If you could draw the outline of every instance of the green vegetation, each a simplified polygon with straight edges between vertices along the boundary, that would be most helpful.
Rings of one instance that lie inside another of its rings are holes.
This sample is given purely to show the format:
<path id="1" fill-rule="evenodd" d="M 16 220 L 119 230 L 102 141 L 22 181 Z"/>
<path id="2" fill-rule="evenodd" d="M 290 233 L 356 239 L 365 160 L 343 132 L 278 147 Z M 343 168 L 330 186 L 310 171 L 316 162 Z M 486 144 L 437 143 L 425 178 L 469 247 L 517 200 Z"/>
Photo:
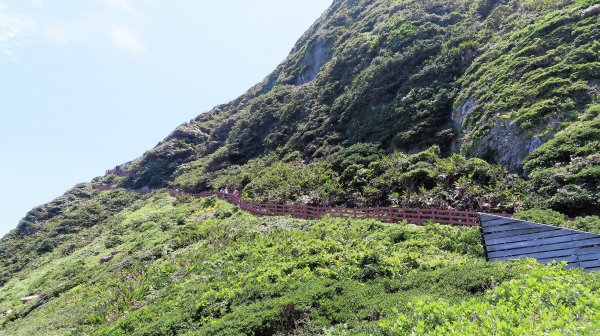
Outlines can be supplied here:
<path id="1" fill-rule="evenodd" d="M 377 329 L 383 334 L 399 335 L 412 334 L 443 335 L 525 335 L 541 334 L 574 335 L 594 335 L 600 332 L 600 297 L 593 292 L 598 289 L 597 283 L 591 281 L 580 273 L 566 272 L 561 266 L 555 266 L 548 269 L 532 269 L 527 275 L 504 283 L 490 291 L 486 295 L 457 303 L 445 301 L 418 302 L 410 308 L 414 311 L 379 323 Z M 334 332 L 330 334 L 346 334 Z"/>
<path id="2" fill-rule="evenodd" d="M 246 165 L 228 167 L 217 174 L 200 174 L 195 170 L 184 173 L 174 182 L 184 189 L 195 190 L 199 183 L 215 190 L 225 185 L 242 189 L 245 198 L 278 203 L 298 202 L 317 205 L 372 206 L 404 205 L 409 207 L 436 208 L 453 208 L 461 210 L 494 211 L 513 211 L 522 207 L 525 191 L 525 182 L 515 174 L 510 174 L 500 165 L 488 163 L 480 159 L 467 159 L 458 155 L 442 158 L 438 146 L 409 156 L 398 152 L 390 155 L 383 154 L 374 144 L 357 144 L 344 149 L 323 160 L 306 163 L 297 152 L 281 158 L 273 154 L 252 160 Z M 201 181 L 196 180 L 198 175 L 202 176 Z"/>
<path id="3" fill-rule="evenodd" d="M 471 98 L 476 103 L 471 114 L 467 115 L 462 125 L 466 134 L 462 139 L 462 152 L 472 155 L 485 155 L 516 168 L 520 161 L 503 158 L 504 154 L 499 148 L 503 145 L 515 146 L 523 150 L 532 144 L 531 139 L 549 140 L 558 132 L 579 119 L 590 104 L 598 102 L 598 95 L 593 88 L 597 85 L 600 45 L 598 41 L 597 12 L 587 10 L 598 1 L 512 1 L 506 6 L 501 6 L 491 14 L 484 27 L 478 34 L 477 41 L 488 41 L 489 36 L 496 36 L 494 29 L 506 29 L 506 33 L 499 38 L 492 37 L 494 45 L 477 58 L 460 80 L 462 91 L 456 103 L 460 104 Z M 506 15 L 512 10 L 517 10 L 508 20 Z M 498 138 L 506 135 L 508 139 Z"/>
<path id="4" fill-rule="evenodd" d="M 152 188 L 154 193 L 143 195 L 119 189 L 102 192 L 82 183 L 54 201 L 30 211 L 15 230 L 0 240 L 0 335 L 20 335 L 448 335 L 597 335 L 600 331 L 600 273 L 585 273 L 558 265 L 540 265 L 533 261 L 485 263 L 478 229 L 443 226 L 431 223 L 423 227 L 366 220 L 257 218 L 216 199 L 171 198 L 159 187 L 176 186 L 188 191 L 214 190 L 224 186 L 241 189 L 243 197 L 260 201 L 338 206 L 402 206 L 516 213 L 517 218 L 600 233 L 600 122 L 599 79 L 600 49 L 599 2 L 595 0 L 337 0 L 295 45 L 289 57 L 268 77 L 239 98 L 183 124 L 157 146 L 125 168 L 126 176 L 103 176 L 92 181 L 131 189 Z M 566 221 L 565 214 L 578 218 Z"/>
<path id="5" fill-rule="evenodd" d="M 119 219 L 117 213 L 134 203 L 139 197 L 135 194 L 122 191 L 112 191 L 105 193 L 99 193 L 92 190 L 89 185 L 79 185 L 54 201 L 30 211 L 14 230 L 0 240 L 0 285 L 4 285 L 10 277 L 27 266 L 35 265 L 58 255 L 62 256 L 70 254 L 89 243 L 92 235 L 101 234 L 97 230 L 99 224 L 106 224 Z"/>
<path id="6" fill-rule="evenodd" d="M 531 262 L 485 263 L 477 228 L 451 227 L 431 224 L 421 228 L 405 224 L 386 224 L 371 220 L 360 221 L 325 218 L 316 222 L 285 218 L 255 218 L 228 204 L 212 199 L 174 199 L 161 192 L 145 197 L 115 213 L 115 220 L 80 231 L 89 241 L 68 256 L 60 252 L 69 242 L 61 243 L 45 257 L 13 274 L 0 290 L 0 307 L 15 310 L 0 320 L 0 332 L 10 335 L 131 335 L 352 334 L 360 333 L 397 334 L 429 328 L 440 333 L 455 332 L 467 324 L 474 330 L 549 331 L 579 330 L 593 332 L 598 325 L 597 275 L 564 270 L 559 266 L 542 266 Z M 519 313 L 529 307 L 543 316 L 533 321 Z M 31 294 L 41 294 L 39 299 L 23 304 L 18 299 Z M 112 254 L 115 258 L 105 263 L 99 263 L 100 258 Z M 578 323 L 567 323 L 571 315 L 578 316 Z M 492 325 L 483 324 L 490 316 Z"/>
<path id="7" fill-rule="evenodd" d="M 588 216 L 578 217 L 572 220 L 567 220 L 564 215 L 556 211 L 548 210 L 531 209 L 519 212 L 515 216 L 515 218 L 534 222 L 563 227 L 600 234 L 600 217 L 596 216 Z"/>
<path id="8" fill-rule="evenodd" d="M 164 141 L 133 164 L 123 185 L 129 187 L 160 187 L 175 183 L 191 191 L 201 191 L 225 185 L 250 187 L 245 196 L 265 200 L 354 205 L 406 203 L 412 206 L 438 205 L 464 209 L 511 210 L 522 203 L 525 208 L 548 208 L 572 215 L 600 215 L 598 187 L 598 68 L 600 51 L 597 1 L 488 0 L 470 1 L 457 0 L 347 1 L 337 1 L 300 40 L 287 58 L 272 74 L 237 100 L 218 107 L 179 127 Z M 390 177 L 385 163 L 405 154 L 424 152 L 437 145 L 441 163 L 451 165 L 456 152 L 494 177 L 488 181 L 474 181 L 467 200 L 454 200 L 457 182 L 441 183 L 431 180 L 445 172 L 426 162 L 399 169 L 395 186 L 380 186 L 374 180 Z M 364 161 L 344 166 L 342 155 L 350 149 Z M 512 173 L 517 173 L 528 182 L 516 189 Z M 500 186 L 506 178 L 512 180 L 503 191 Z"/>
<path id="9" fill-rule="evenodd" d="M 525 168 L 531 171 L 531 187 L 535 192 L 537 197 L 535 201 L 539 207 L 548 207 L 569 214 L 600 214 L 600 118 L 598 112 L 599 106 L 595 105 L 590 114 L 594 111 L 593 116 L 589 116 L 592 120 L 579 122 L 572 125 L 535 151 L 525 163 Z"/>

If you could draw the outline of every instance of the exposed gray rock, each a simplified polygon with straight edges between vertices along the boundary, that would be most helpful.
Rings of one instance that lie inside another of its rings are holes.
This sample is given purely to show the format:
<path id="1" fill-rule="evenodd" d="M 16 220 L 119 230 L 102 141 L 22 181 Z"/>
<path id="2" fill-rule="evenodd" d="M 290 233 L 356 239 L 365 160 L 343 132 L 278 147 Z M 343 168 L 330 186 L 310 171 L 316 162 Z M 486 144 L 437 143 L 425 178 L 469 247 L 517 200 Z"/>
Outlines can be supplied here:
<path id="1" fill-rule="evenodd" d="M 21 302 L 24 303 L 26 303 L 30 301 L 35 300 L 41 297 L 39 296 L 41 295 L 36 294 L 34 295 L 33 295 L 21 298 Z"/>
<path id="2" fill-rule="evenodd" d="M 502 164 L 513 172 L 522 172 L 522 163 L 528 155 L 541 146 L 547 139 L 537 134 L 543 134 L 549 129 L 559 129 L 561 118 L 550 118 L 544 129 L 531 130 L 527 131 L 523 130 L 510 119 L 505 119 L 498 115 L 480 121 L 474 125 L 468 118 L 471 113 L 480 114 L 476 100 L 469 98 L 464 101 L 452 112 L 451 118 L 458 135 L 451 145 L 452 152 L 460 153 L 466 156 L 479 157 Z"/>
<path id="3" fill-rule="evenodd" d="M 530 153 L 537 149 L 538 148 L 543 144 L 542 140 L 537 136 L 534 136 L 529 143 L 527 147 L 528 153 Z"/>
<path id="4" fill-rule="evenodd" d="M 473 135 L 474 130 L 470 129 L 465 131 L 465 133 L 458 142 L 457 146 L 463 154 L 471 156 L 480 157 L 500 163 L 505 166 L 511 171 L 518 172 L 522 172 L 522 163 L 527 156 L 543 144 L 545 140 L 533 132 L 527 132 L 520 129 L 513 121 L 498 118 L 489 122 L 489 125 L 485 122 L 478 126 L 478 132 L 487 129 L 484 134 Z"/>
<path id="5" fill-rule="evenodd" d="M 315 79 L 320 71 L 322 66 L 329 61 L 332 55 L 332 43 L 327 41 L 323 37 L 319 37 L 316 42 L 316 44 L 308 49 L 302 61 L 303 68 L 303 72 L 297 77 L 296 82 L 297 85 L 302 85 L 310 82 Z"/>
<path id="6" fill-rule="evenodd" d="M 528 142 L 521 138 L 518 128 L 510 120 L 497 120 L 491 128 L 488 134 L 483 136 L 478 146 L 472 149 L 476 156 L 490 158 L 490 151 L 496 152 L 494 160 L 506 166 L 512 171 L 518 170 L 523 160 L 528 153 L 525 147 Z"/>
<path id="7" fill-rule="evenodd" d="M 583 10 L 583 16 L 586 17 L 592 16 L 600 13 L 600 4 L 595 4 Z"/>
<path id="8" fill-rule="evenodd" d="M 144 193 L 148 193 L 152 192 L 152 188 L 148 186 L 145 186 L 139 190 L 141 191 L 139 192 Z"/>
<path id="9" fill-rule="evenodd" d="M 475 100 L 471 98 L 469 98 L 463 103 L 455 110 L 453 111 L 452 116 L 452 121 L 454 122 L 455 126 L 460 127 L 462 126 L 467 116 L 473 111 L 475 104 Z"/>

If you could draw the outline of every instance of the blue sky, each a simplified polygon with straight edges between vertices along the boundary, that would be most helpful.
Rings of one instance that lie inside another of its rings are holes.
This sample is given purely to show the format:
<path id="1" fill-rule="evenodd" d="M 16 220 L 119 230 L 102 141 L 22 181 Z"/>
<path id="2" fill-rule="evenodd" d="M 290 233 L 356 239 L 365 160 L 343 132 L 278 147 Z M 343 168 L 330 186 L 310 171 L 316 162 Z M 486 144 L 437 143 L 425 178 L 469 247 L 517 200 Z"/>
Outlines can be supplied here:
<path id="1" fill-rule="evenodd" d="M 156 144 L 178 125 L 215 106 L 233 99 L 261 80 L 283 60 L 296 41 L 330 4 L 332 0 L 196 0 L 0 0 L 0 174 L 4 179 L 4 187 L 0 195 L 0 236 L 13 229 L 27 211 L 56 197 L 77 183 L 88 181 L 111 167 L 138 157 Z"/>

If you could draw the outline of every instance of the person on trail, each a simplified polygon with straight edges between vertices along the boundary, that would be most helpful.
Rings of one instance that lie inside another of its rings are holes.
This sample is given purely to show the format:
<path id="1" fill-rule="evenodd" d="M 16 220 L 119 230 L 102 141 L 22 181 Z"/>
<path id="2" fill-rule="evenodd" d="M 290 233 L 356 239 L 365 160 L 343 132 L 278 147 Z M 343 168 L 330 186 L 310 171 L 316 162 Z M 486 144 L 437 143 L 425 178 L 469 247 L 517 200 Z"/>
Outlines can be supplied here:
<path id="1" fill-rule="evenodd" d="M 229 193 L 228 187 L 225 187 L 224 192 L 225 196 L 227 197 Z"/>
<path id="2" fill-rule="evenodd" d="M 235 199 L 238 199 L 239 197 L 239 191 L 236 189 L 235 188 L 233 195 Z"/>

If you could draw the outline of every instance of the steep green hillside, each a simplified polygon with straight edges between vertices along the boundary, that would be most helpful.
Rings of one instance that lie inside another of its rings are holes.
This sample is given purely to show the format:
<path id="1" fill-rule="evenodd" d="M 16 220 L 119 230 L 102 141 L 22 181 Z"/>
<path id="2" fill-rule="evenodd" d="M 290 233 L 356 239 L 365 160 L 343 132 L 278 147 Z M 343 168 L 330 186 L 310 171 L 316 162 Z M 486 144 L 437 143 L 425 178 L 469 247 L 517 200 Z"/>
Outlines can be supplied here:
<path id="1" fill-rule="evenodd" d="M 234 101 L 217 107 L 178 127 L 168 138 L 123 169 L 126 176 L 107 175 L 91 181 L 132 189 L 153 188 L 152 194 L 142 195 L 120 189 L 99 192 L 89 184 L 80 184 L 54 201 L 30 211 L 14 230 L 0 240 L 0 334 L 5 335 L 403 335 L 408 334 L 505 335 L 538 334 L 597 335 L 600 331 L 600 273 L 588 274 L 559 265 L 541 266 L 532 261 L 485 263 L 478 229 L 428 225 L 424 227 L 368 221 L 334 220 L 303 221 L 286 218 L 256 218 L 216 199 L 173 199 L 160 187 L 176 186 L 188 191 L 214 190 L 226 186 L 241 189 L 243 197 L 260 201 L 338 206 L 401 206 L 515 213 L 520 218 L 600 233 L 600 14 L 599 0 L 337 0 L 301 38 L 288 57 L 271 75 Z M 578 217 L 572 221 L 564 220 L 564 214 Z"/>
<path id="2" fill-rule="evenodd" d="M 464 335 L 466 329 L 475 334 L 513 331 L 523 333 L 560 332 L 575 334 L 593 334 L 600 329 L 600 303 L 598 275 L 564 270 L 559 266 L 541 266 L 534 263 L 487 263 L 483 260 L 478 229 L 431 225 L 420 227 L 403 224 L 385 224 L 374 221 L 333 220 L 305 221 L 286 218 L 256 218 L 215 199 L 172 199 L 165 193 L 157 193 L 132 202 L 121 211 L 107 208 L 99 213 L 112 213 L 114 218 L 104 225 L 83 229 L 70 241 L 57 242 L 56 247 L 13 274 L 0 291 L 0 308 L 14 311 L 0 319 L 0 332 L 5 335 L 220 335 L 325 334 L 338 335 L 363 333 L 400 335 L 412 331 L 421 334 L 424 329 Z M 33 294 L 40 294 L 39 298 L 23 304 L 18 299 Z M 67 253 L 74 240 L 80 242 L 77 250 Z M 112 255 L 114 259 L 100 264 L 100 258 Z M 103 197 L 114 196 L 113 192 L 103 192 Z M 37 248 L 24 245 L 23 250 Z"/>
<path id="3" fill-rule="evenodd" d="M 70 255 L 83 246 L 91 239 L 88 235 L 97 235 L 103 227 L 118 219 L 118 213 L 139 199 L 138 194 L 119 191 L 114 191 L 107 193 L 99 193 L 95 191 L 88 185 L 81 184 L 52 202 L 32 210 L 23 218 L 15 229 L 0 240 L 0 285 L 2 285 L 17 272 L 28 266 L 33 267 L 48 257 L 48 253 L 52 251 L 57 252 L 61 255 Z"/>
<path id="4" fill-rule="evenodd" d="M 597 126 L 600 58 L 600 5 L 597 0 L 511 0 L 448 1 L 436 0 L 337 0 L 298 42 L 288 58 L 268 77 L 237 100 L 218 107 L 181 126 L 160 144 L 134 163 L 124 185 L 135 188 L 165 186 L 175 181 L 189 191 L 218 187 L 214 182 L 232 165 L 248 171 L 254 168 L 249 161 L 289 158 L 306 163 L 326 162 L 340 176 L 346 167 L 336 166 L 336 155 L 349 146 L 369 146 L 370 154 L 415 153 L 436 145 L 444 156 L 455 153 L 500 164 L 510 171 L 535 180 L 527 195 L 537 196 L 531 203 L 571 214 L 600 213 L 597 184 L 589 185 L 599 178 L 597 154 L 600 135 L 592 130 Z M 552 141 L 552 146 L 569 146 L 562 132 L 577 129 L 590 133 L 561 155 L 560 163 L 579 166 L 571 178 L 551 177 L 540 179 L 540 175 L 561 175 L 554 171 L 548 173 L 548 163 L 535 158 L 545 156 L 543 144 Z M 379 203 L 378 196 L 366 198 L 365 203 Z M 577 150 L 578 146 L 589 148 L 585 154 Z"/>

